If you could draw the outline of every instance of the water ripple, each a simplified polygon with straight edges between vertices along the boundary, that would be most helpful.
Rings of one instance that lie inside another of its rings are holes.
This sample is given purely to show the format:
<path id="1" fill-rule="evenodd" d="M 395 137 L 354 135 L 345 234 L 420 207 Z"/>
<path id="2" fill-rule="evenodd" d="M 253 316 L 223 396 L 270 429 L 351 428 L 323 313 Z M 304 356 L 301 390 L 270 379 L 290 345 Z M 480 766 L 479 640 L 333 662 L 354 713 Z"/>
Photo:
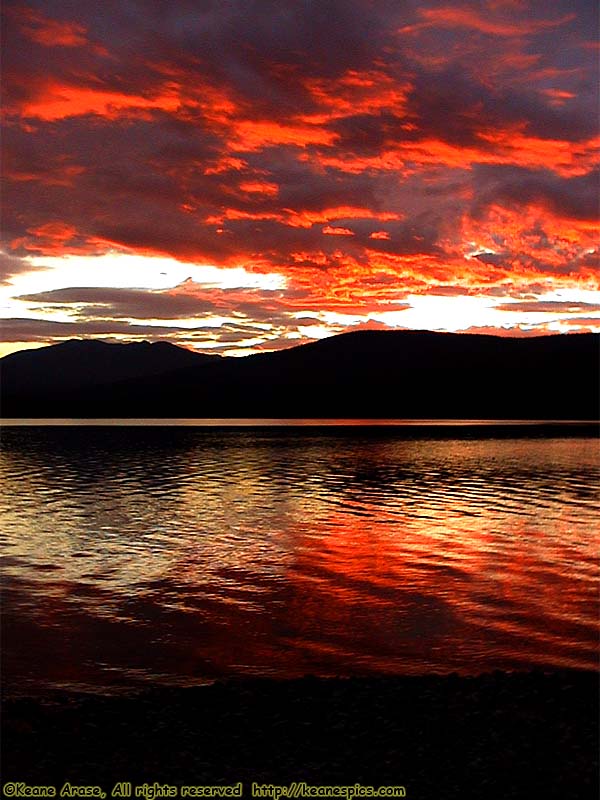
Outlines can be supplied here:
<path id="1" fill-rule="evenodd" d="M 600 509 L 600 462 L 597 439 L 409 439 L 386 432 L 366 437 L 356 430 L 332 437 L 327 431 L 291 435 L 285 432 L 138 429 L 8 429 L 4 431 L 0 467 L 7 650 L 3 672 L 9 681 L 107 683 L 165 680 L 172 683 L 246 672 L 254 674 L 462 671 L 541 665 L 595 667 L 598 655 L 598 513 Z"/>

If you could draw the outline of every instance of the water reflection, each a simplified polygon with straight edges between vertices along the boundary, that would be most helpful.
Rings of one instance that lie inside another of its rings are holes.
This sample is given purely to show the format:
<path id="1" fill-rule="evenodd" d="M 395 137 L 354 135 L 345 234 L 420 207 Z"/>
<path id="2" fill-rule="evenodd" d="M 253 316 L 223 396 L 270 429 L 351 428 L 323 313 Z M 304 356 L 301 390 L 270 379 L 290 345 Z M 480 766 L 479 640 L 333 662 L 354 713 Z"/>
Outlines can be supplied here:
<path id="1" fill-rule="evenodd" d="M 5 492 L 0 504 L 4 523 L 4 681 L 7 691 L 50 683 L 107 686 L 153 681 L 183 683 L 242 673 L 289 675 L 315 673 L 461 671 L 556 665 L 594 668 L 597 664 L 598 618 L 598 526 L 600 461 L 597 440 L 582 438 L 460 438 L 394 430 L 303 431 L 142 428 L 12 428 L 4 431 L 0 476 Z"/>

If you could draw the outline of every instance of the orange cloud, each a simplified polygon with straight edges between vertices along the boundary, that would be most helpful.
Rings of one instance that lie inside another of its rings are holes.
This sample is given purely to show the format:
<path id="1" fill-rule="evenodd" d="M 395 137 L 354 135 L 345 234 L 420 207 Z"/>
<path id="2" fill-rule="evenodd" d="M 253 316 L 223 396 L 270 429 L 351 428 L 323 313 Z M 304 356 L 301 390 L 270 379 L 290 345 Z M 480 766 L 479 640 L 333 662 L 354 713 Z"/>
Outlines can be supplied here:
<path id="1" fill-rule="evenodd" d="M 49 165 L 45 170 L 29 170 L 16 166 L 6 165 L 4 172 L 5 178 L 17 182 L 36 182 L 49 186 L 73 186 L 76 179 L 86 171 L 85 167 L 81 165 L 69 164 Z"/>
<path id="2" fill-rule="evenodd" d="M 235 151 L 251 151 L 274 145 L 290 145 L 301 147 L 318 144 L 323 145 L 333 144 L 335 137 L 333 133 L 317 125 L 288 122 L 280 122 L 269 120 L 238 120 L 231 128 L 229 146 Z"/>
<path id="3" fill-rule="evenodd" d="M 564 105 L 566 101 L 573 99 L 577 96 L 575 93 L 568 91 L 555 88 L 544 88 L 540 92 L 551 100 L 550 101 L 553 106 L 560 107 Z"/>
<path id="4" fill-rule="evenodd" d="M 61 46 L 66 47 L 80 47 L 89 45 L 87 34 L 87 29 L 84 25 L 74 22 L 53 20 L 45 16 L 40 12 L 29 7 L 23 6 L 19 8 L 9 9 L 8 13 L 12 13 L 16 20 L 18 25 L 25 36 L 36 43 L 49 47 Z"/>
<path id="5" fill-rule="evenodd" d="M 116 119 L 124 115 L 134 115 L 145 110 L 175 111 L 180 104 L 180 98 L 176 86 L 165 86 L 160 93 L 150 97 L 132 95 L 95 88 L 58 84 L 50 81 L 39 87 L 36 96 L 24 102 L 18 110 L 19 115 L 25 118 L 34 118 L 47 122 L 89 114 L 94 114 L 109 119 Z M 15 113 L 17 109 L 8 107 L 10 112 Z"/>
<path id="6" fill-rule="evenodd" d="M 406 177 L 414 171 L 414 166 L 439 165 L 450 168 L 468 169 L 474 164 L 506 164 L 531 168 L 547 168 L 564 177 L 583 175 L 595 167 L 600 139 L 593 139 L 576 144 L 563 140 L 544 139 L 527 135 L 514 129 L 479 132 L 478 136 L 481 141 L 480 146 L 453 144 L 437 139 L 426 139 L 394 145 L 374 155 L 357 155 L 351 156 L 325 151 L 317 156 L 305 157 L 324 167 L 332 167 L 355 175 L 370 169 L 385 172 L 395 172 Z"/>
<path id="7" fill-rule="evenodd" d="M 81 0 L 76 17 L 52 19 L 50 5 L 42 12 L 17 7 L 8 13 L 16 46 L 7 50 L 5 120 L 6 236 L 12 256 L 119 251 L 282 274 L 291 287 L 286 295 L 260 297 L 265 313 L 284 310 L 363 315 L 398 308 L 406 293 L 457 296 L 506 296 L 518 286 L 593 288 L 599 286 L 592 195 L 600 145 L 586 88 L 593 81 L 586 10 L 575 5 L 569 14 L 508 0 L 437 6 L 384 4 L 377 14 L 360 0 L 341 4 L 335 27 L 324 26 L 320 13 L 285 1 L 276 31 L 258 15 L 241 13 L 241 0 L 195 15 L 176 3 L 164 5 L 159 26 L 153 0 L 138 0 L 148 25 L 132 25 L 126 3 L 114 6 L 114 29 L 107 25 L 101 7 Z M 558 56 L 553 43 L 560 25 L 566 29 Z M 223 312 L 235 298 L 226 293 L 217 298 Z M 257 299 L 251 312 L 260 317 Z"/>
<path id="8" fill-rule="evenodd" d="M 571 13 L 556 19 L 548 19 L 538 20 L 523 16 L 519 19 L 494 19 L 486 14 L 479 14 L 473 8 L 447 6 L 445 7 L 419 10 L 419 14 L 431 24 L 441 28 L 466 28 L 487 34 L 506 37 L 529 35 L 560 26 L 576 18 L 575 14 Z"/>
<path id="9" fill-rule="evenodd" d="M 62 255 L 65 251 L 67 244 L 77 236 L 77 228 L 60 221 L 51 221 L 43 224 L 35 228 L 28 228 L 29 237 L 24 237 L 11 241 L 11 247 L 15 249 L 22 247 L 28 250 L 38 250 L 41 248 L 50 255 Z"/>
<path id="10" fill-rule="evenodd" d="M 241 182 L 239 188 L 244 192 L 252 194 L 264 194 L 272 196 L 277 195 L 278 191 L 278 187 L 277 184 L 266 182 L 251 181 Z"/>
<path id="11" fill-rule="evenodd" d="M 370 234 L 369 238 L 374 239 L 384 240 L 388 240 L 390 239 L 390 235 L 388 232 L 384 231 L 375 231 Z"/>
<path id="12" fill-rule="evenodd" d="M 354 232 L 348 228 L 340 227 L 333 227 L 328 225 L 322 228 L 322 233 L 329 235 L 353 236 Z"/>
<path id="13" fill-rule="evenodd" d="M 491 253 L 501 252 L 498 265 L 509 273 L 531 278 L 537 273 L 549 273 L 555 286 L 578 284 L 591 290 L 600 288 L 600 271 L 586 266 L 586 257 L 596 247 L 597 239 L 593 226 L 586 222 L 567 221 L 539 205 L 529 205 L 515 210 L 492 205 L 482 220 L 474 220 L 467 216 L 463 217 L 460 237 L 463 242 L 476 241 L 478 247 Z"/>
<path id="14" fill-rule="evenodd" d="M 204 174 L 207 175 L 219 174 L 235 170 L 238 171 L 247 167 L 248 165 L 246 161 L 236 157 L 225 156 L 221 158 L 220 157 L 217 163 L 210 167 L 208 167 L 204 170 Z"/>
<path id="15" fill-rule="evenodd" d="M 283 210 L 288 213 L 287 224 L 294 226 L 310 228 L 314 224 L 330 223 L 338 220 L 361 219 L 373 219 L 381 221 L 385 221 L 398 220 L 402 219 L 402 214 L 395 212 L 379 212 L 366 207 L 356 206 L 340 206 L 325 208 L 319 211 L 306 210 L 298 212 L 287 209 Z"/>
<path id="16" fill-rule="evenodd" d="M 335 81 L 312 76 L 304 79 L 303 84 L 313 100 L 319 107 L 319 111 L 302 116 L 303 121 L 321 124 L 350 115 L 364 114 L 372 114 L 385 110 L 389 110 L 399 114 L 403 112 L 411 85 L 408 79 L 400 80 L 396 77 L 389 75 L 383 70 L 368 70 L 361 72 L 354 70 L 349 70 Z"/>

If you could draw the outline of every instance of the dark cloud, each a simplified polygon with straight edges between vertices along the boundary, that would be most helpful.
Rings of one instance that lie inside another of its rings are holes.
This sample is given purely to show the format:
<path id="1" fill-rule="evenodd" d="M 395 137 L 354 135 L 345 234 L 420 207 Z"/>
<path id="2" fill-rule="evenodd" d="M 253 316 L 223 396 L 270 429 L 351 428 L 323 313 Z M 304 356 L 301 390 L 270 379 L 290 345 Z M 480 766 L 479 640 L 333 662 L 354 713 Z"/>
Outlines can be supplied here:
<path id="1" fill-rule="evenodd" d="M 268 321 L 272 324 L 289 324 L 293 311 L 286 307 L 286 292 L 255 289 L 204 289 L 198 285 L 195 290 L 191 280 L 173 290 L 152 290 L 94 287 L 73 287 L 19 296 L 20 300 L 44 305 L 45 309 L 67 310 L 79 319 L 87 320 L 157 319 L 172 320 L 186 318 L 206 318 L 216 315 L 225 316 L 240 315 L 256 322 Z M 297 299 L 300 293 L 294 292 L 291 297 Z"/>
<path id="2" fill-rule="evenodd" d="M 530 87 L 521 87 L 517 90 L 486 84 L 454 66 L 443 71 L 429 72 L 422 71 L 415 79 L 408 100 L 408 119 L 414 122 L 420 137 L 433 136 L 454 145 L 466 147 L 479 146 L 488 142 L 487 149 L 494 151 L 494 133 L 507 129 L 521 129 L 524 134 L 542 139 L 557 139 L 575 142 L 592 138 L 596 132 L 595 119 L 586 110 L 568 107 L 555 108 L 537 91 Z"/>
<path id="3" fill-rule="evenodd" d="M 228 3 L 154 0 L 81 0 L 10 0 L 4 6 L 4 235 L 9 256 L 0 265 L 4 277 L 22 273 L 26 255 L 98 254 L 116 249 L 195 262 L 281 272 L 291 285 L 287 294 L 121 290 L 65 289 L 28 300 L 95 319 L 200 317 L 224 311 L 288 329 L 293 290 L 314 286 L 305 299 L 308 308 L 373 307 L 410 289 L 423 293 L 512 295 L 506 281 L 597 281 L 597 256 L 590 253 L 598 207 L 597 151 L 590 141 L 597 135 L 597 70 L 591 45 L 594 15 L 586 0 L 529 5 L 526 14 L 512 3 L 391 0 L 232 0 Z"/>
<path id="4" fill-rule="evenodd" d="M 587 303 L 583 302 L 555 301 L 534 301 L 514 302 L 496 305 L 494 310 L 531 313 L 590 313 L 594 311 L 600 311 L 600 304 Z"/>
<path id="5" fill-rule="evenodd" d="M 61 338 L 69 338 L 83 336 L 99 336 L 120 335 L 129 336 L 133 338 L 149 335 L 159 337 L 170 334 L 185 334 L 186 328 L 179 326 L 157 326 L 130 324 L 125 322 L 111 321 L 93 321 L 59 322 L 36 318 L 9 318 L 2 320 L 1 328 L 2 338 L 5 342 L 38 341 L 48 341 L 56 337 Z"/>
<path id="6" fill-rule="evenodd" d="M 137 341 L 141 340 L 160 341 L 170 340 L 185 345 L 192 345 L 211 353 L 218 349 L 229 350 L 233 344 L 256 339 L 265 343 L 265 349 L 275 349 L 280 345 L 268 346 L 272 339 L 281 343 L 286 342 L 288 347 L 295 343 L 284 334 L 289 333 L 298 336 L 298 326 L 293 324 L 268 331 L 258 326 L 228 323 L 218 327 L 200 324 L 192 328 L 173 325 L 154 325 L 132 324 L 116 321 L 96 321 L 58 322 L 40 319 L 11 318 L 2 320 L 0 329 L 4 343 L 27 341 L 45 343 L 73 338 L 87 337 L 94 338 L 116 338 L 120 340 Z"/>
<path id="7" fill-rule="evenodd" d="M 215 303 L 188 295 L 178 295 L 163 291 L 108 288 L 82 288 L 73 287 L 26 295 L 20 295 L 18 299 L 49 306 L 58 305 L 64 308 L 80 309 L 78 313 L 86 317 L 99 317 L 107 318 L 126 317 L 146 319 L 170 319 L 205 315 L 215 311 Z"/>
<path id="8" fill-rule="evenodd" d="M 389 148 L 405 142 L 418 140 L 422 135 L 422 131 L 414 129 L 407 128 L 405 117 L 388 112 L 378 113 L 366 113 L 346 116 L 332 123 L 331 128 L 336 134 L 335 148 L 354 154 L 377 154 Z"/>
<path id="9" fill-rule="evenodd" d="M 561 323 L 569 325 L 577 328 L 579 332 L 589 331 L 590 332 L 596 332 L 598 327 L 599 321 L 599 317 L 586 317 L 576 316 L 578 317 L 565 318 L 561 318 Z"/>
<path id="10" fill-rule="evenodd" d="M 1 251 L 0 252 L 0 283 L 5 283 L 9 281 L 9 279 L 24 272 L 34 271 L 36 269 L 41 270 L 45 267 L 39 267 L 35 268 L 28 262 L 21 258 L 10 255 Z"/>
<path id="11" fill-rule="evenodd" d="M 499 204 L 514 206 L 533 204 L 542 204 L 555 214 L 570 219 L 597 220 L 600 210 L 599 190 L 600 186 L 600 172 L 596 169 L 585 174 L 572 177 L 561 177 L 548 170 L 534 170 L 511 166 L 477 165 L 474 172 L 474 182 L 479 188 L 473 213 L 479 214 L 490 205 Z"/>
<path id="12" fill-rule="evenodd" d="M 496 266 L 501 266 L 507 262 L 512 256 L 508 253 L 497 253 L 483 252 L 474 254 L 472 257 L 485 264 L 488 264 Z"/>
<path id="13" fill-rule="evenodd" d="M 108 56 L 82 47 L 76 56 L 86 67 L 84 74 L 94 74 L 97 83 L 107 89 L 134 93 L 162 80 L 167 64 L 171 73 L 189 73 L 191 68 L 214 84 L 228 87 L 242 101 L 259 114 L 275 109 L 281 114 L 295 114 L 299 102 L 306 101 L 303 80 L 309 74 L 332 79 L 349 69 L 359 69 L 370 64 L 390 40 L 396 22 L 406 19 L 406 4 L 377 0 L 367 6 L 358 0 L 331 0 L 325 4 L 316 0 L 299 3 L 288 0 L 234 0 L 225 4 L 188 2 L 165 3 L 160 0 L 108 0 L 99 7 L 84 1 L 75 9 L 71 3 L 30 1 L 29 5 L 42 14 L 64 20 L 76 19 L 83 27 L 89 40 L 103 43 Z M 48 63 L 49 55 L 44 47 L 33 48 L 16 10 L 12 20 L 17 35 L 10 61 L 18 62 L 20 75 L 37 76 Z M 77 75 L 68 62 L 74 55 L 71 49 L 68 53 L 56 52 L 51 55 L 54 72 L 61 78 Z M 115 61 L 128 64 L 126 75 L 115 66 Z M 27 84 L 22 80 L 18 85 L 25 93 Z M 28 60 L 23 53 L 32 50 Z"/>

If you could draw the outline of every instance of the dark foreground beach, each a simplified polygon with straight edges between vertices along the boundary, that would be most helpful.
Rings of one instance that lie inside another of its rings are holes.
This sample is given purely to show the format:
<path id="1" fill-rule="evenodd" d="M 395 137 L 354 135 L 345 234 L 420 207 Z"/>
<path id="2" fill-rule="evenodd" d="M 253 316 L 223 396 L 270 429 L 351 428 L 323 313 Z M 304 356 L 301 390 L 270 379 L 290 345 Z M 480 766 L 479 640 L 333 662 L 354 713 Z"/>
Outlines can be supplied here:
<path id="1" fill-rule="evenodd" d="M 180 797 L 182 786 L 231 785 L 242 782 L 243 796 L 252 797 L 252 783 L 287 786 L 303 781 L 309 786 L 403 786 L 407 797 L 422 800 L 426 798 L 571 798 L 579 800 L 598 798 L 598 743 L 599 684 L 597 673 L 568 672 L 496 673 L 477 677 L 439 676 L 376 678 L 273 680 L 243 680 L 185 689 L 162 688 L 125 696 L 101 696 L 59 692 L 43 698 L 5 698 L 3 705 L 3 782 L 22 781 L 29 785 L 54 785 L 58 794 L 66 781 L 74 785 L 99 785 L 109 798 L 116 782 L 131 782 L 133 789 L 144 783 L 176 786 Z"/>

